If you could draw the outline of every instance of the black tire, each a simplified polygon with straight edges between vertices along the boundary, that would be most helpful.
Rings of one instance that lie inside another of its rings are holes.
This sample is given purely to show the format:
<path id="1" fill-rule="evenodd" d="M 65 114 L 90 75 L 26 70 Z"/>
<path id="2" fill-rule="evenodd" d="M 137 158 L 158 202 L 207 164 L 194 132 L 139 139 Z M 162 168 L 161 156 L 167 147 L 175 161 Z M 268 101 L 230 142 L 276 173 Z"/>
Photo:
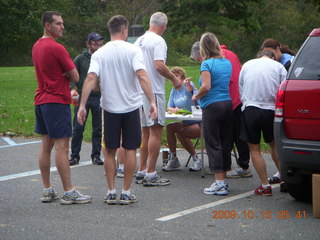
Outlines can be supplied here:
<path id="1" fill-rule="evenodd" d="M 308 175 L 296 173 L 297 171 L 293 169 L 289 174 L 288 171 L 289 168 L 281 164 L 281 175 L 286 185 L 286 187 L 290 195 L 298 201 L 309 202 L 312 200 L 312 175 Z"/>
<path id="2" fill-rule="evenodd" d="M 303 174 L 302 179 L 306 179 L 299 183 L 300 184 L 294 183 L 286 183 L 286 187 L 291 196 L 295 198 L 296 200 L 306 202 L 311 202 L 312 198 L 312 183 L 308 180 L 311 179 L 310 176 L 306 175 L 304 175 Z"/>

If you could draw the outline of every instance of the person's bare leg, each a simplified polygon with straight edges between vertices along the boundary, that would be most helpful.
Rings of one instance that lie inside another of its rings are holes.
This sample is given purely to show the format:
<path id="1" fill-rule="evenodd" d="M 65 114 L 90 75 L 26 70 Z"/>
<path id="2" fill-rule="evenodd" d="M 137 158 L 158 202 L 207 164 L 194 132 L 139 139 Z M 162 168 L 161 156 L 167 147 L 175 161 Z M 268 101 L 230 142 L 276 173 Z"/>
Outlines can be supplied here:
<path id="1" fill-rule="evenodd" d="M 226 176 L 226 172 L 224 171 L 222 172 L 215 172 L 214 179 L 217 180 L 225 180 Z"/>
<path id="2" fill-rule="evenodd" d="M 131 150 L 125 149 L 125 153 L 124 170 L 124 181 L 123 190 L 127 191 L 128 190 L 130 189 L 132 181 L 133 176 L 135 171 L 136 165 L 136 150 Z"/>
<path id="3" fill-rule="evenodd" d="M 73 189 L 73 186 L 71 182 L 71 177 L 69 161 L 68 157 L 69 145 L 69 138 L 63 138 L 59 139 L 54 139 L 55 151 L 56 149 L 55 156 L 55 160 L 56 166 L 60 175 L 61 180 L 63 185 L 63 188 L 65 192 Z"/>
<path id="4" fill-rule="evenodd" d="M 278 170 L 279 173 L 280 171 L 280 158 L 277 151 L 275 144 L 275 143 L 273 140 L 270 144 L 269 142 L 269 146 L 271 147 L 271 156 Z"/>
<path id="5" fill-rule="evenodd" d="M 123 147 L 119 147 L 121 148 L 118 148 L 116 152 L 118 163 L 119 164 L 124 164 L 126 156 L 125 158 L 125 149 Z"/>
<path id="6" fill-rule="evenodd" d="M 115 183 L 116 165 L 115 157 L 116 151 L 118 149 L 114 149 L 106 148 L 106 156 L 104 164 L 105 171 L 106 175 L 107 185 L 109 190 L 114 190 L 115 188 L 114 181 Z"/>
<path id="7" fill-rule="evenodd" d="M 171 123 L 166 126 L 167 140 L 168 145 L 170 153 L 175 152 L 176 152 L 176 147 L 177 143 L 176 134 L 178 132 L 184 127 L 182 122 L 175 122 Z"/>
<path id="8" fill-rule="evenodd" d="M 161 144 L 162 134 L 163 127 L 161 125 L 157 124 L 149 128 L 150 132 L 148 147 L 148 166 L 147 173 L 151 173 L 155 171 L 156 167 L 156 165 L 159 154 Z"/>
<path id="9" fill-rule="evenodd" d="M 49 188 L 51 187 L 50 178 L 50 165 L 51 167 L 50 161 L 51 153 L 54 143 L 53 139 L 49 138 L 49 136 L 47 135 L 42 135 L 42 143 L 41 148 L 39 153 L 38 162 L 41 173 L 42 180 L 43 182 L 44 188 Z"/>
<path id="10" fill-rule="evenodd" d="M 266 166 L 265 162 L 262 155 L 260 151 L 260 144 L 252 144 L 248 143 L 250 153 L 253 165 L 257 172 L 260 178 L 262 185 L 269 185 L 268 180 Z"/>
<path id="11" fill-rule="evenodd" d="M 181 129 L 181 131 L 177 133 L 177 136 L 180 142 L 183 146 L 188 152 L 191 156 L 194 156 L 196 154 L 196 150 L 194 149 L 192 141 L 190 139 L 200 138 L 200 132 L 201 130 L 199 125 L 198 124 L 194 124 Z"/>
<path id="12" fill-rule="evenodd" d="M 149 127 L 143 127 L 142 130 L 142 140 L 140 150 L 140 156 L 139 167 L 139 171 L 144 171 L 147 167 L 148 151 L 149 133 L 150 135 Z"/>

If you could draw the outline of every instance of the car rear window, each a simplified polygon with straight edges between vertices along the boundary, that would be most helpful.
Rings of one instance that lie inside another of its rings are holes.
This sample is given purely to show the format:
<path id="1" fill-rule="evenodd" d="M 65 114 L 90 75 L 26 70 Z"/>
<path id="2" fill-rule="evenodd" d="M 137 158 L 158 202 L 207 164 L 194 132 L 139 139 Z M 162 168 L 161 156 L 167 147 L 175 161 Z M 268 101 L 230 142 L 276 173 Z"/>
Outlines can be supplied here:
<path id="1" fill-rule="evenodd" d="M 320 37 L 312 37 L 308 38 L 304 45 L 295 58 L 291 67 L 289 74 L 289 79 L 310 80 L 320 80 Z"/>

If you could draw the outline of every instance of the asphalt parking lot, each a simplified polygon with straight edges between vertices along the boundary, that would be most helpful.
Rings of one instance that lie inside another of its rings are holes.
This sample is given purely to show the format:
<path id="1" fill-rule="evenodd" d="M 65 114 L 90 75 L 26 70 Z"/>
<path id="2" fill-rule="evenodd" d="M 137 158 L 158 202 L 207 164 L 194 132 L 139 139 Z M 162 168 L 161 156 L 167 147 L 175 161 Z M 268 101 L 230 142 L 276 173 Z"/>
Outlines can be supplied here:
<path id="1" fill-rule="evenodd" d="M 158 162 L 158 172 L 163 176 L 173 181 L 169 186 L 148 188 L 132 183 L 132 190 L 138 199 L 137 203 L 128 206 L 112 205 L 107 205 L 102 201 L 106 190 L 106 184 L 103 167 L 92 165 L 90 157 L 90 143 L 84 143 L 82 148 L 80 165 L 73 167 L 71 171 L 74 186 L 83 193 L 91 195 L 93 199 L 92 204 L 64 206 L 58 202 L 43 204 L 39 199 L 42 189 L 42 183 L 37 164 L 37 157 L 40 145 L 39 139 L 17 138 L 0 138 L 0 240 L 27 239 L 134 239 L 276 239 L 304 239 L 312 240 L 320 239 L 320 219 L 312 218 L 312 204 L 295 201 L 288 193 L 280 193 L 278 184 L 274 186 L 273 197 L 253 196 L 253 191 L 259 184 L 258 177 L 254 169 L 252 178 L 232 179 L 228 180 L 230 191 L 229 196 L 209 196 L 202 193 L 204 188 L 210 186 L 214 179 L 210 174 L 201 179 L 201 172 L 190 172 L 184 166 L 188 156 L 184 150 L 179 150 L 178 155 L 182 165 L 180 170 L 172 172 L 161 172 L 161 158 Z M 52 161 L 52 183 L 61 195 L 62 189 L 59 177 L 54 168 L 54 161 Z M 275 173 L 275 168 L 269 154 L 265 154 L 269 176 Z M 116 179 L 116 186 L 119 192 L 122 185 L 122 179 Z"/>

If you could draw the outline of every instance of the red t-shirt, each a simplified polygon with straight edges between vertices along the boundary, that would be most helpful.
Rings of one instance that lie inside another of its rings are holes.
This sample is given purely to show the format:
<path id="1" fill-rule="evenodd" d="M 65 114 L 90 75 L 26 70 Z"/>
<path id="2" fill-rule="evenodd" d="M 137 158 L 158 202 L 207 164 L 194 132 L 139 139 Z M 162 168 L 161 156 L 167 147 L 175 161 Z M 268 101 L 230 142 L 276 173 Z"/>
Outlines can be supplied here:
<path id="1" fill-rule="evenodd" d="M 228 48 L 224 45 L 220 45 L 221 49 L 226 59 L 227 59 L 231 62 L 232 66 L 232 74 L 230 80 L 229 88 L 230 92 L 230 97 L 232 101 L 233 106 L 233 110 L 234 109 L 241 104 L 240 94 L 239 89 L 239 76 L 241 69 L 241 65 L 239 60 L 236 54 L 227 49 Z"/>
<path id="2" fill-rule="evenodd" d="M 35 94 L 34 104 L 38 105 L 46 103 L 52 103 L 71 104 L 70 83 L 67 77 L 64 76 L 65 73 L 70 71 L 75 68 L 75 66 L 69 54 L 65 48 L 60 44 L 56 42 L 50 38 L 40 38 L 34 45 L 32 51 L 32 56 L 36 74 L 38 84 L 38 88 Z"/>

